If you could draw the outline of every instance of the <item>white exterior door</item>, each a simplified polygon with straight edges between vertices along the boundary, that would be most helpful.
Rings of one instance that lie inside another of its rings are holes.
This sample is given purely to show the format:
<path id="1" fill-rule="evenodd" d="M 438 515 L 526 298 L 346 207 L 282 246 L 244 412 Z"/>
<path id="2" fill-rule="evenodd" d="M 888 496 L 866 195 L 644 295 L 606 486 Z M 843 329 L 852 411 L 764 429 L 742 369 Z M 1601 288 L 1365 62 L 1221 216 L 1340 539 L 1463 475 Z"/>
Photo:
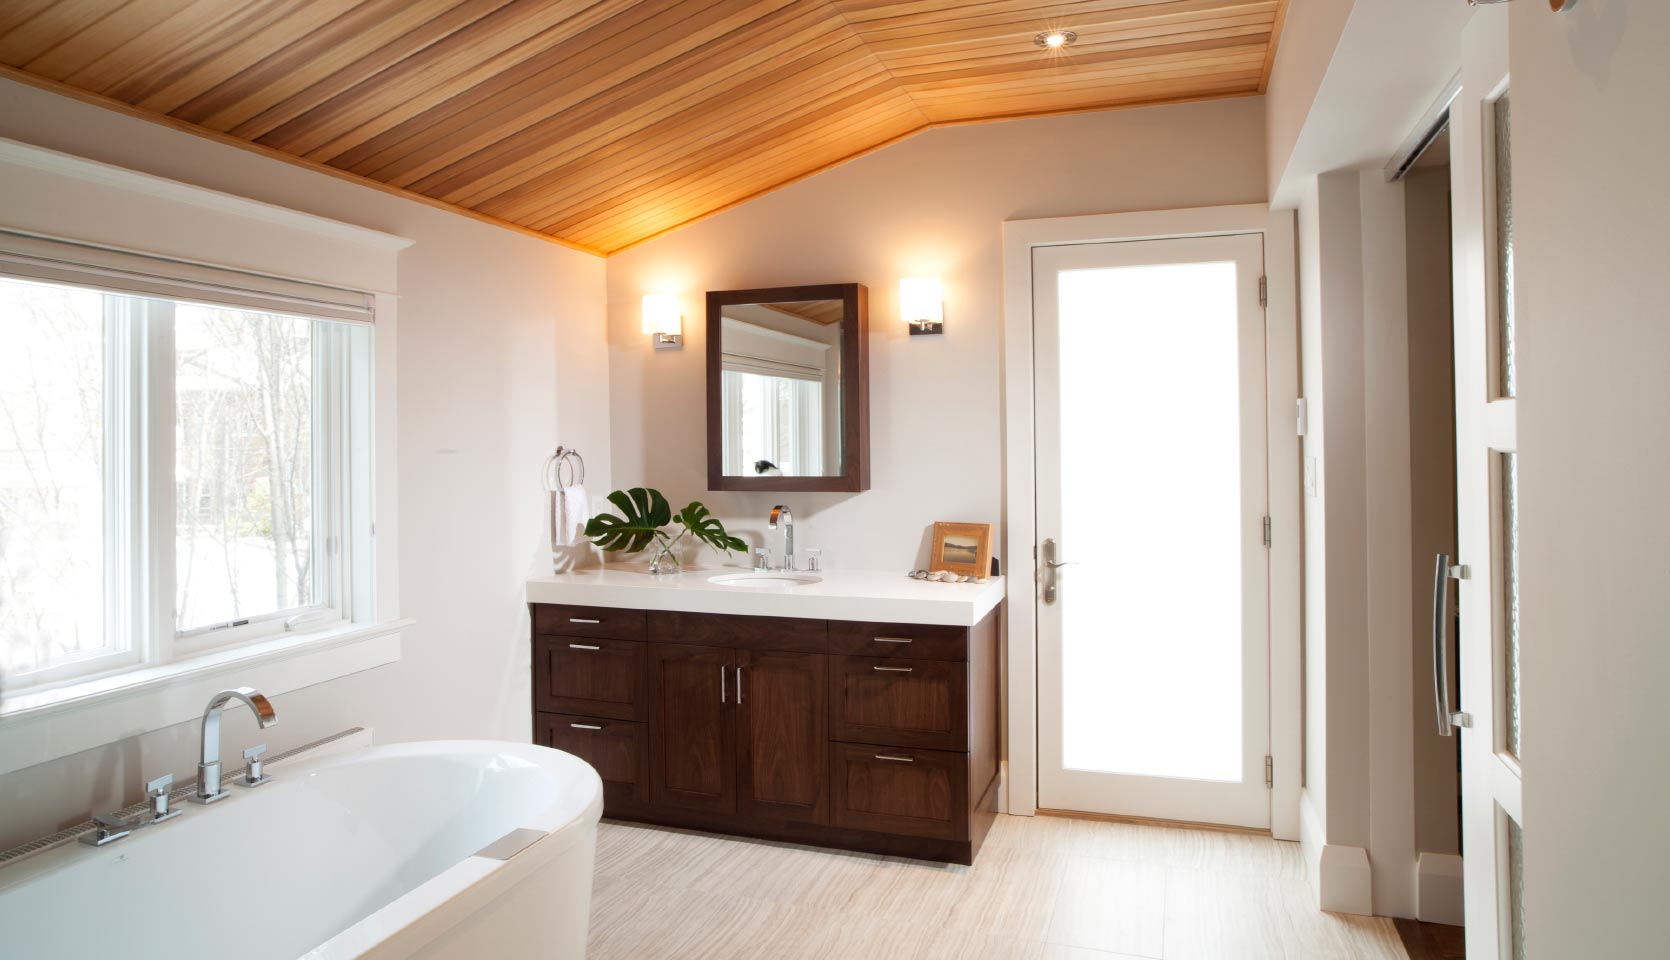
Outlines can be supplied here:
<path id="1" fill-rule="evenodd" d="M 1506 6 L 1480 6 L 1463 34 L 1462 88 L 1451 109 L 1455 346 L 1456 451 L 1459 566 L 1452 577 L 1459 615 L 1458 639 L 1459 713 L 1437 718 L 1442 731 L 1450 720 L 1462 741 L 1462 817 L 1467 955 L 1478 960 L 1519 959 L 1524 953 L 1520 899 L 1522 805 L 1519 682 L 1517 450 L 1510 97 Z M 1448 620 L 1448 612 L 1439 607 L 1437 620 Z"/>
<path id="2" fill-rule="evenodd" d="M 1269 733 L 1266 389 L 1262 236 L 1246 235 L 1043 246 L 1033 254 L 1038 562 L 1039 804 L 1041 808 L 1264 828 L 1271 823 L 1267 771 Z"/>

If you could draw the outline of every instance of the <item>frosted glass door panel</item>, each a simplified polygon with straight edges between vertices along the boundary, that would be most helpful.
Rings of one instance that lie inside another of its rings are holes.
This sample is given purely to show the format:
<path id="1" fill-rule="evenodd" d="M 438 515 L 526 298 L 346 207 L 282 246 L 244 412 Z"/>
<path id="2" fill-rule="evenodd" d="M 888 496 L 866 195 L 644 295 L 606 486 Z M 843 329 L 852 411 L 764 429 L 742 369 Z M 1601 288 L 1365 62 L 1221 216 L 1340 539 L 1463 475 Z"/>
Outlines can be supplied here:
<path id="1" fill-rule="evenodd" d="M 1268 509 L 1264 316 L 1258 293 L 1263 266 L 1262 239 L 1255 235 L 1063 245 L 1034 251 L 1035 426 L 1039 558 L 1062 565 L 1047 567 L 1038 603 L 1039 803 L 1042 808 L 1265 828 L 1270 824 L 1264 766 L 1269 744 L 1268 555 L 1263 546 L 1262 519 Z"/>
<path id="2" fill-rule="evenodd" d="M 1061 553 L 1075 565 L 1065 573 L 1075 588 L 1062 591 L 1063 762 L 1068 769 L 1233 782 L 1242 779 L 1242 545 L 1237 276 L 1234 262 L 1206 262 L 1060 271 Z"/>

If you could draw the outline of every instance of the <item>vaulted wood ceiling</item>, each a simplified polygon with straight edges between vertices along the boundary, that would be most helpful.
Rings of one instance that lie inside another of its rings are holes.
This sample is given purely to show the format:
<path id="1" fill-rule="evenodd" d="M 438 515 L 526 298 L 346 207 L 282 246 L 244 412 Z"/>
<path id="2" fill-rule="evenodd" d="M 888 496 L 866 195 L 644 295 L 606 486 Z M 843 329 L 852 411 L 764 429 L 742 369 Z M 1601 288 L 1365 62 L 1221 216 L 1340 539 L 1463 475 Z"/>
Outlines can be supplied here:
<path id="1" fill-rule="evenodd" d="M 429 198 L 597 252 L 613 252 L 929 127 L 954 123 L 1262 92 L 1287 0 L 328 0 L 7 0 L 0 4 L 0 62 L 11 76 L 79 92 Z M 1038 48 L 1032 38 L 1046 29 L 1074 30 L 1077 44 L 1058 52 Z"/>

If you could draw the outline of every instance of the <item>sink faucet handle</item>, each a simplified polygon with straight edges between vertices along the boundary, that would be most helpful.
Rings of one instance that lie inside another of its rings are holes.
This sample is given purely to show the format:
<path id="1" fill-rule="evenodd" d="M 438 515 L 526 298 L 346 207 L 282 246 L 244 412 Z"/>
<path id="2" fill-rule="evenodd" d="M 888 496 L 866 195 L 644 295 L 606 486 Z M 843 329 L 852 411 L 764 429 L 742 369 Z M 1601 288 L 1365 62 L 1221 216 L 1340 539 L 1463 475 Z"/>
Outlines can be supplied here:
<path id="1" fill-rule="evenodd" d="M 260 758 L 268 749 L 266 744 L 259 744 L 243 751 L 243 756 L 246 762 L 246 774 L 238 780 L 246 787 L 255 787 L 270 781 L 273 777 L 263 772 L 264 763 Z"/>
<path id="2" fill-rule="evenodd" d="M 767 571 L 770 567 L 770 554 L 768 548 L 755 548 L 753 569 L 756 571 Z"/>
<path id="3" fill-rule="evenodd" d="M 174 779 L 172 774 L 166 774 L 146 783 L 147 796 L 153 799 L 160 798 L 166 798 L 171 791 L 171 787 Z"/>

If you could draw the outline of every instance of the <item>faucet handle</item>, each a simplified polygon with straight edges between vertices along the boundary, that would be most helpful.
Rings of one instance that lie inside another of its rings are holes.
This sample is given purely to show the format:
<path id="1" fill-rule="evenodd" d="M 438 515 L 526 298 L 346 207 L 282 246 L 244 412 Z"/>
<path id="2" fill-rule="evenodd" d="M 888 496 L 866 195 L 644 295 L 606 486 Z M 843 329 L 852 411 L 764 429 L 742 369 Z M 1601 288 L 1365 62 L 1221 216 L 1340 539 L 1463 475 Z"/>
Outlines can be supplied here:
<path id="1" fill-rule="evenodd" d="M 806 570 L 809 572 L 822 572 L 822 552 L 821 548 L 809 548 L 805 551 L 806 555 Z"/>
<path id="2" fill-rule="evenodd" d="M 171 787 L 174 779 L 172 774 L 166 774 L 145 784 L 148 797 L 154 799 L 167 797 L 171 791 Z"/>
<path id="3" fill-rule="evenodd" d="M 259 759 L 268 749 L 266 744 L 259 744 L 243 751 L 243 756 L 246 762 L 246 772 L 244 776 L 239 778 L 239 782 L 246 787 L 255 787 L 270 781 L 273 777 L 263 772 L 264 762 Z"/>
<path id="4" fill-rule="evenodd" d="M 182 811 L 170 809 L 170 804 L 173 780 L 173 774 L 165 774 L 145 784 L 147 796 L 151 804 L 151 813 L 146 823 L 158 823 L 180 815 Z"/>

